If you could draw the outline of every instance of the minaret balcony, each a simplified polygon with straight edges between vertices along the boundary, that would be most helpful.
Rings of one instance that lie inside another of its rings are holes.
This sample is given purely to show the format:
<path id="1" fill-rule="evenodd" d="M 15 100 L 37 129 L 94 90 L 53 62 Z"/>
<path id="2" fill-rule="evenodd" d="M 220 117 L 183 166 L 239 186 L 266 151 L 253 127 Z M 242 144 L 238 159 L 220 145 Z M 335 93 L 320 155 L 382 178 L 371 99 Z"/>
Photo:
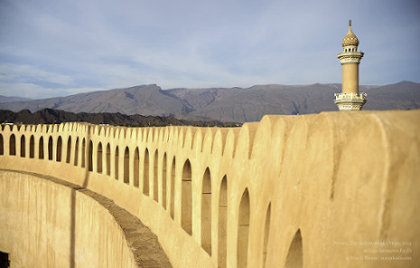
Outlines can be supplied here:
<path id="1" fill-rule="evenodd" d="M 361 110 L 364 104 L 366 103 L 367 99 L 367 94 L 365 93 L 335 93 L 335 102 L 340 110 Z"/>

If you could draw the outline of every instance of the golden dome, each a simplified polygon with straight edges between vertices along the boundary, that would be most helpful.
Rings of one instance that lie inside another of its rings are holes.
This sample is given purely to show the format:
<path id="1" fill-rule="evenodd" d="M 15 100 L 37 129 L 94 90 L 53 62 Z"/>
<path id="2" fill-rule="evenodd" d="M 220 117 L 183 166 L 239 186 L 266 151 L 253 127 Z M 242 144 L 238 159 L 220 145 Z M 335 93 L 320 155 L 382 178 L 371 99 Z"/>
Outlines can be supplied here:
<path id="1" fill-rule="evenodd" d="M 356 35 L 352 32 L 351 25 L 351 19 L 349 22 L 349 28 L 348 32 L 344 38 L 343 37 L 342 43 L 342 47 L 351 45 L 356 46 L 360 45 L 359 44 L 359 41 Z"/>

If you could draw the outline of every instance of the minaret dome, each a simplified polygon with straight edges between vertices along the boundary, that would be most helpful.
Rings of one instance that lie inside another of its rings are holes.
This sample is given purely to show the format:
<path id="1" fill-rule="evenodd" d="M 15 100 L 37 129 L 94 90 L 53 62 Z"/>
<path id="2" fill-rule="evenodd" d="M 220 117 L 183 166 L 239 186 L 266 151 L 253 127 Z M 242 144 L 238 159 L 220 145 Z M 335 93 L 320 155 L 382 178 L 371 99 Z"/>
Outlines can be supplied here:
<path id="1" fill-rule="evenodd" d="M 357 46 L 359 45 L 359 41 L 357 37 L 352 31 L 351 24 L 351 20 L 349 20 L 349 29 L 346 35 L 343 39 L 342 41 L 342 45 L 343 47 L 348 46 Z"/>

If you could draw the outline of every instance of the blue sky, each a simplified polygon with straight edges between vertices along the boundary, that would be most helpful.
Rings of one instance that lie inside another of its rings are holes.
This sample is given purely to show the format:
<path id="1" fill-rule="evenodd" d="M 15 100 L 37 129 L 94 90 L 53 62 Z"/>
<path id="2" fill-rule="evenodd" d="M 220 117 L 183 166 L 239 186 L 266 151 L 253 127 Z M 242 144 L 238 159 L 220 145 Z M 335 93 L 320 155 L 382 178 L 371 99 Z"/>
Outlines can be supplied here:
<path id="1" fill-rule="evenodd" d="M 247 87 L 257 84 L 290 84 L 339 83 L 341 79 L 341 68 L 336 54 L 341 51 L 341 41 L 348 29 L 348 18 L 353 20 L 353 30 L 360 40 L 359 50 L 366 52 L 360 67 L 360 83 L 381 85 L 406 80 L 420 82 L 420 0 L 354 0 L 350 1 L 328 0 L 309 1 L 255 0 L 176 0 L 118 0 L 67 0 L 0 0 L 0 95 L 39 98 L 61 96 L 90 91 L 126 87 L 144 84 L 157 84 L 165 89 L 179 87 Z"/>

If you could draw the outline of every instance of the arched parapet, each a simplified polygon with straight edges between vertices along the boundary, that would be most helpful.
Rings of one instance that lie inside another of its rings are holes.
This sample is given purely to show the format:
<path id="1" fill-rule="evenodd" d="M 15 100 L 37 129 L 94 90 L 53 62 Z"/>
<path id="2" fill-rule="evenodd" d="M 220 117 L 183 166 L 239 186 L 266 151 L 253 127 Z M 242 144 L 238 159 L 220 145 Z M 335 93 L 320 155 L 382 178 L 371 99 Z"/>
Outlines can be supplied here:
<path id="1" fill-rule="evenodd" d="M 117 128 L 118 127 L 112 126 L 107 127 L 109 128 L 109 137 L 112 139 L 116 138 L 116 134 Z"/>
<path id="2" fill-rule="evenodd" d="M 414 214 L 406 213 L 402 216 L 397 211 L 411 211 L 412 205 L 406 203 L 416 198 L 416 193 L 410 190 L 414 186 L 410 184 L 420 173 L 420 166 L 415 164 L 420 155 L 418 151 L 420 147 L 420 138 L 418 134 L 418 130 L 420 123 L 420 112 L 418 109 L 416 114 L 413 112 L 408 114 L 401 111 L 386 111 L 369 114 L 377 123 L 381 133 L 382 143 L 381 147 L 385 149 L 383 153 L 385 159 L 384 168 L 385 179 L 377 178 L 382 184 L 383 194 L 380 198 L 380 227 L 379 238 L 385 240 L 391 240 L 403 237 L 409 239 L 420 234 L 420 231 L 411 229 L 410 231 L 405 230 L 410 227 L 407 225 L 403 228 L 395 228 L 401 216 L 405 218 L 405 222 L 408 223 L 411 216 L 414 221 Z M 416 242 L 415 250 L 420 248 Z M 418 213 L 415 217 L 419 220 Z M 360 139 L 362 135 L 359 134 Z"/>
<path id="3" fill-rule="evenodd" d="M 206 154 L 211 154 L 212 152 L 213 142 L 216 132 L 214 128 L 206 128 L 201 150 L 201 152 L 205 153 Z M 221 154 L 220 155 L 221 157 Z"/>
<path id="4" fill-rule="evenodd" d="M 118 140 L 122 139 L 124 136 L 123 129 L 120 127 L 115 127 L 115 139 Z"/>
<path id="5" fill-rule="evenodd" d="M 4 126 L 0 133 L 3 139 L 3 153 L 0 157 L 0 167 L 59 177 L 105 195 L 140 218 L 156 233 L 176 267 L 214 267 L 227 261 L 227 267 L 235 267 L 238 263 L 240 222 L 248 229 L 246 259 L 249 267 L 282 267 L 286 262 L 294 238 L 300 229 L 304 266 L 312 265 L 342 267 L 344 256 L 355 255 L 356 251 L 335 245 L 334 241 L 349 241 L 410 240 L 417 239 L 420 234 L 414 223 L 420 221 L 415 204 L 418 199 L 418 163 L 420 158 L 419 133 L 420 132 L 419 111 L 399 112 L 394 111 L 374 112 L 357 112 L 323 113 L 315 115 L 291 116 L 265 116 L 260 123 L 245 124 L 242 128 L 202 128 L 173 126 L 162 128 L 130 128 L 107 126 L 98 126 L 82 123 L 12 127 Z M 182 223 L 182 212 L 190 200 L 191 228 Z M 240 221 L 240 204 L 248 204 L 249 216 Z M 14 134 L 15 154 L 9 156 L 10 136 Z M 145 175 L 149 176 L 147 182 L 149 193 L 144 193 Z M 249 201 L 241 202 L 246 188 Z M 186 160 L 190 162 L 191 172 L 184 168 Z M 419 252 L 419 248 L 415 245 L 412 251 Z M 183 193 L 190 193 L 185 201 Z M 50 136 L 52 147 L 50 151 L 49 142 Z M 53 154 L 50 162 L 49 152 Z M 145 155 L 147 149 L 148 161 Z"/>
<path id="6" fill-rule="evenodd" d="M 251 155 L 255 135 L 257 128 L 259 124 L 258 122 L 255 122 L 251 123 L 247 123 L 243 125 L 241 129 L 239 134 L 237 146 L 236 151 L 234 155 L 235 158 L 242 158 L 249 159 Z"/>
<path id="7" fill-rule="evenodd" d="M 187 150 L 191 150 L 192 149 L 193 141 L 193 127 L 182 127 L 184 130 L 185 135 L 182 144 L 183 144 L 183 148 Z"/>
<path id="8" fill-rule="evenodd" d="M 149 128 L 145 131 L 146 133 L 146 134 L 144 142 L 148 143 L 152 143 L 153 141 L 153 128 Z"/>
<path id="9" fill-rule="evenodd" d="M 170 132 L 170 128 L 166 127 L 164 128 L 163 129 L 163 135 L 162 139 L 163 138 L 162 142 L 164 143 L 168 143 L 169 142 Z"/>
<path id="10" fill-rule="evenodd" d="M 227 131 L 226 130 L 223 134 L 220 128 L 216 130 L 215 133 L 212 145 L 211 152 L 212 154 L 221 156 L 223 155 L 223 151 L 226 138 L 226 135 Z M 224 133 L 225 135 L 223 135 Z"/>
<path id="11" fill-rule="evenodd" d="M 236 153 L 237 146 L 238 142 L 238 138 L 240 130 L 231 128 L 232 129 L 229 129 L 227 133 L 225 142 L 223 146 L 223 156 L 229 158 L 233 158 Z"/>
<path id="12" fill-rule="evenodd" d="M 102 135 L 101 130 L 102 130 L 102 126 L 96 125 L 94 125 L 93 128 L 93 135 L 98 136 Z"/>
<path id="13" fill-rule="evenodd" d="M 194 128 L 193 131 L 194 131 L 194 135 L 192 144 L 192 148 L 195 153 L 199 153 L 202 151 L 203 141 L 203 134 L 201 129 L 199 128 Z"/>
<path id="14" fill-rule="evenodd" d="M 176 147 L 181 148 L 185 147 L 184 146 L 184 140 L 185 136 L 186 128 L 181 127 L 177 127 L 177 135 L 178 133 L 177 138 Z"/>
<path id="15" fill-rule="evenodd" d="M 159 143 L 160 139 L 161 128 L 159 127 L 154 127 L 154 131 L 153 142 L 155 143 Z"/>
<path id="16" fill-rule="evenodd" d="M 268 116 L 264 116 L 257 126 L 257 130 L 256 130 L 254 139 L 252 140 L 253 144 L 251 152 L 251 159 L 262 159 L 270 151 L 269 149 L 271 146 L 272 138 L 273 140 L 272 133 L 272 121 L 270 117 Z M 265 161 L 263 162 L 267 162 L 269 161 Z"/>

